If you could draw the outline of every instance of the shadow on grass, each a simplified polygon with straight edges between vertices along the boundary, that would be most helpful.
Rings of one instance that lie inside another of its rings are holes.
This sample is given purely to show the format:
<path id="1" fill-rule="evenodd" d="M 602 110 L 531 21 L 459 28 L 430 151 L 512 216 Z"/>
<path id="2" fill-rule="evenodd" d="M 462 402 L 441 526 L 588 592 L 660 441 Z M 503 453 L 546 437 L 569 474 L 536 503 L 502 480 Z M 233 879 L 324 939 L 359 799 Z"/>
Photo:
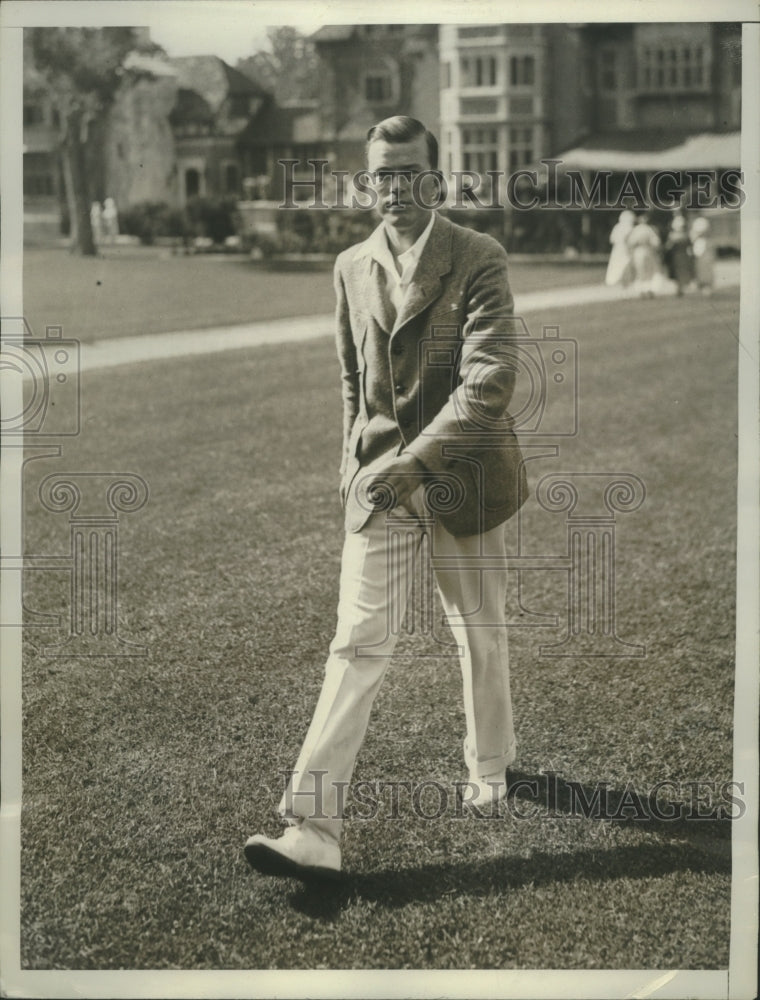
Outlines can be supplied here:
<path id="1" fill-rule="evenodd" d="M 731 839 L 731 819 L 725 814 L 731 803 L 729 799 L 721 799 L 719 805 L 714 805 L 706 796 L 717 793 L 716 783 L 700 782 L 676 782 L 662 786 L 681 790 L 688 786 L 692 796 L 689 801 L 667 799 L 653 794 L 641 794 L 631 783 L 624 789 L 613 789 L 600 782 L 593 786 L 567 781 L 555 772 L 530 774 L 509 769 L 509 801 L 514 815 L 525 815 L 521 803 L 532 803 L 535 810 L 546 809 L 546 814 L 613 823 L 617 826 L 632 827 L 661 836 L 702 842 L 706 837 L 727 841 Z"/>
<path id="2" fill-rule="evenodd" d="M 337 918 L 348 905 L 359 899 L 373 902 L 384 908 L 395 909 L 414 903 L 429 903 L 447 896 L 484 897 L 529 886 L 554 885 L 579 880 L 604 882 L 622 879 L 658 878 L 677 871 L 700 872 L 706 874 L 725 874 L 730 872 L 730 860 L 700 850 L 690 845 L 649 843 L 644 845 L 560 853 L 535 852 L 529 857 L 498 857 L 467 864 L 431 864 L 401 869 L 385 869 L 367 874 L 347 874 L 336 884 L 314 883 L 301 885 L 289 898 L 290 906 L 313 919 L 329 920 Z"/>
<path id="3" fill-rule="evenodd" d="M 593 806 L 596 788 L 566 782 L 552 774 L 530 775 L 510 770 L 510 797 L 530 800 L 548 816 L 578 817 L 652 833 L 676 842 L 658 841 L 635 845 L 567 852 L 534 851 L 529 857 L 503 856 L 466 864 L 443 863 L 365 873 L 345 873 L 339 882 L 303 884 L 288 899 L 294 909 L 312 918 L 331 921 L 356 899 L 374 902 L 385 908 L 400 908 L 412 903 L 432 902 L 448 895 L 482 897 L 525 887 L 571 882 L 577 880 L 604 882 L 622 879 L 658 878 L 680 870 L 708 874 L 731 874 L 731 821 L 715 809 L 706 809 L 704 803 L 669 802 L 638 796 L 630 790 L 607 789 L 599 805 Z M 579 810 L 580 793 L 587 808 Z M 538 810 L 531 818 L 541 821 Z"/>

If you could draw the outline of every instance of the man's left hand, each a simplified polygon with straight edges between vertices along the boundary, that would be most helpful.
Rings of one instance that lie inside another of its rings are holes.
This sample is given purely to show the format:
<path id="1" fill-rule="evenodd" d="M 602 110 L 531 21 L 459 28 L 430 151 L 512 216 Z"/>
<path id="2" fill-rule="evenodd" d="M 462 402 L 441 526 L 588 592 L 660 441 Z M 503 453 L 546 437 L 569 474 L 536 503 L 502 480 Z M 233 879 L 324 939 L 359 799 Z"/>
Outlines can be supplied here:
<path id="1" fill-rule="evenodd" d="M 404 506 L 414 492 L 423 482 L 425 467 L 417 458 L 407 452 L 400 455 L 394 456 L 376 470 L 367 488 L 368 495 L 371 499 L 375 489 L 382 499 L 389 492 L 393 501 L 387 509 L 391 509 L 397 506 Z M 385 507 L 384 503 L 379 505 Z"/>

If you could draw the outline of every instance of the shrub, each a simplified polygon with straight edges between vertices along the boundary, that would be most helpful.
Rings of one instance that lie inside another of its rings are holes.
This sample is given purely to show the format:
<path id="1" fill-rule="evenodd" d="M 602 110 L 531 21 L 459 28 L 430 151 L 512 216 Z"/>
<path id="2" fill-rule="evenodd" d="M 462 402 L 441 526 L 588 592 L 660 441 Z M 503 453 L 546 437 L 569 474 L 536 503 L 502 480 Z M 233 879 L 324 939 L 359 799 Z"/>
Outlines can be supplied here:
<path id="1" fill-rule="evenodd" d="M 188 201 L 186 208 L 186 214 L 189 226 L 193 235 L 210 238 L 215 244 L 223 244 L 226 238 L 238 233 L 237 214 L 237 203 L 235 198 L 194 197 Z"/>
<path id="2" fill-rule="evenodd" d="M 152 245 L 157 237 L 171 237 L 186 238 L 190 233 L 185 215 L 182 210 L 170 207 L 166 202 L 141 202 L 128 207 L 120 212 L 119 219 L 120 231 L 125 234 L 137 236 L 144 245 Z"/>
<path id="3" fill-rule="evenodd" d="M 158 237 L 171 237 L 180 238 L 184 241 L 198 237 L 210 239 L 215 244 L 223 244 L 226 238 L 237 234 L 236 199 L 206 198 L 197 197 L 189 200 L 185 209 L 173 208 L 165 202 L 143 202 L 132 205 L 120 212 L 120 232 L 137 236 L 144 245 L 152 245 Z"/>
<path id="4" fill-rule="evenodd" d="M 304 208 L 296 211 L 282 212 L 278 217 L 278 230 L 279 252 L 295 252 L 336 254 L 350 246 L 366 238 L 377 224 L 377 218 L 369 212 L 358 210 L 309 211 Z"/>

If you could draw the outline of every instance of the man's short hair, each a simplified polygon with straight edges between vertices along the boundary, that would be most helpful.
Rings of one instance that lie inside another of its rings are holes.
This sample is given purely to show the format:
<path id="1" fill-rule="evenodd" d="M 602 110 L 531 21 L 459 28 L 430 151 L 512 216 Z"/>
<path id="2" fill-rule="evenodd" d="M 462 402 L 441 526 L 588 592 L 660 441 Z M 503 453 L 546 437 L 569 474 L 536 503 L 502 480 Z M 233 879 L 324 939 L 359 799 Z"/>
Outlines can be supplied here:
<path id="1" fill-rule="evenodd" d="M 425 137 L 430 167 L 435 170 L 438 166 L 438 143 L 434 134 L 420 121 L 409 116 L 397 115 L 386 119 L 375 125 L 368 131 L 365 155 L 368 155 L 369 147 L 373 141 L 383 140 L 389 143 L 398 143 L 409 142 L 421 136 Z"/>

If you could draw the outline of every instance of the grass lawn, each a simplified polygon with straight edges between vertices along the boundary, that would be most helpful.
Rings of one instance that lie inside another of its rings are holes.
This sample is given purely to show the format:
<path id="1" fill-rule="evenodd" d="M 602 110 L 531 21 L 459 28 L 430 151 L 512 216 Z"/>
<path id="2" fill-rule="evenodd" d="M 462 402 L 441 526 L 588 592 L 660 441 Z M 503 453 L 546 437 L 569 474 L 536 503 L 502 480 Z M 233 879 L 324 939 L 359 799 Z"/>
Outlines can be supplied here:
<path id="1" fill-rule="evenodd" d="M 335 617 L 342 526 L 336 493 L 340 422 L 337 362 L 329 339 L 289 347 L 272 347 L 87 373 L 83 384 L 83 433 L 65 445 L 63 459 L 29 461 L 25 480 L 27 552 L 65 555 L 69 544 L 67 515 L 44 512 L 36 498 L 41 478 L 64 469 L 130 471 L 145 477 L 152 493 L 145 509 L 122 518 L 119 569 L 121 634 L 148 647 L 148 657 L 122 660 L 44 658 L 38 647 L 60 633 L 28 628 L 23 679 L 22 967 L 42 969 L 383 969 L 695 969 L 728 967 L 731 823 L 716 816 L 698 822 L 608 821 L 571 815 L 566 801 L 503 806 L 493 818 L 461 818 L 452 799 L 443 815 L 424 821 L 403 797 L 396 819 L 385 797 L 375 819 L 348 819 L 344 847 L 346 880 L 333 891 L 302 889 L 291 881 L 257 878 L 246 866 L 241 847 L 251 831 L 276 832 L 282 770 L 292 765 L 313 709 Z M 618 635 L 648 647 L 644 659 L 557 659 L 539 655 L 539 646 L 561 639 L 563 628 L 515 628 L 509 633 L 519 755 L 514 774 L 546 788 L 549 771 L 589 789 L 604 781 L 616 801 L 629 782 L 641 793 L 670 778 L 673 801 L 690 801 L 687 782 L 710 782 L 714 790 L 731 778 L 734 623 L 737 295 L 723 291 L 709 299 L 633 301 L 565 310 L 553 320 L 579 342 L 581 434 L 562 444 L 559 458 L 534 461 L 532 479 L 560 470 L 636 473 L 646 484 L 647 499 L 639 511 L 618 517 Z M 463 717 L 458 666 L 422 635 L 405 636 L 380 694 L 355 779 L 460 781 Z M 520 608 L 514 579 L 511 612 L 564 613 L 562 573 L 524 573 Z M 521 522 L 526 552 L 562 552 L 565 515 L 548 517 L 532 499 Z M 68 574 L 27 573 L 27 608 L 66 615 Z M 194 261 L 200 281 L 237 281 L 239 266 Z M 155 288 L 176 263 L 143 261 L 128 269 L 156 269 Z M 278 277 L 242 271 L 259 296 Z M 173 316 L 181 308 L 167 288 Z M 132 313 L 151 315 L 137 300 Z"/>
<path id="2" fill-rule="evenodd" d="M 27 249 L 24 254 L 24 300 L 26 317 L 36 336 L 44 336 L 46 325 L 63 325 L 65 335 L 86 342 L 115 336 L 136 335 L 261 321 L 279 317 L 331 313 L 335 307 L 331 271 L 280 272 L 263 269 L 245 259 L 214 256 L 174 257 L 158 249 L 128 247 L 121 250 L 109 249 L 102 258 L 79 258 L 62 249 Z M 574 264 L 539 265 L 519 263 L 511 266 L 513 288 L 523 293 L 542 289 L 601 283 L 604 272 L 603 266 Z"/>

